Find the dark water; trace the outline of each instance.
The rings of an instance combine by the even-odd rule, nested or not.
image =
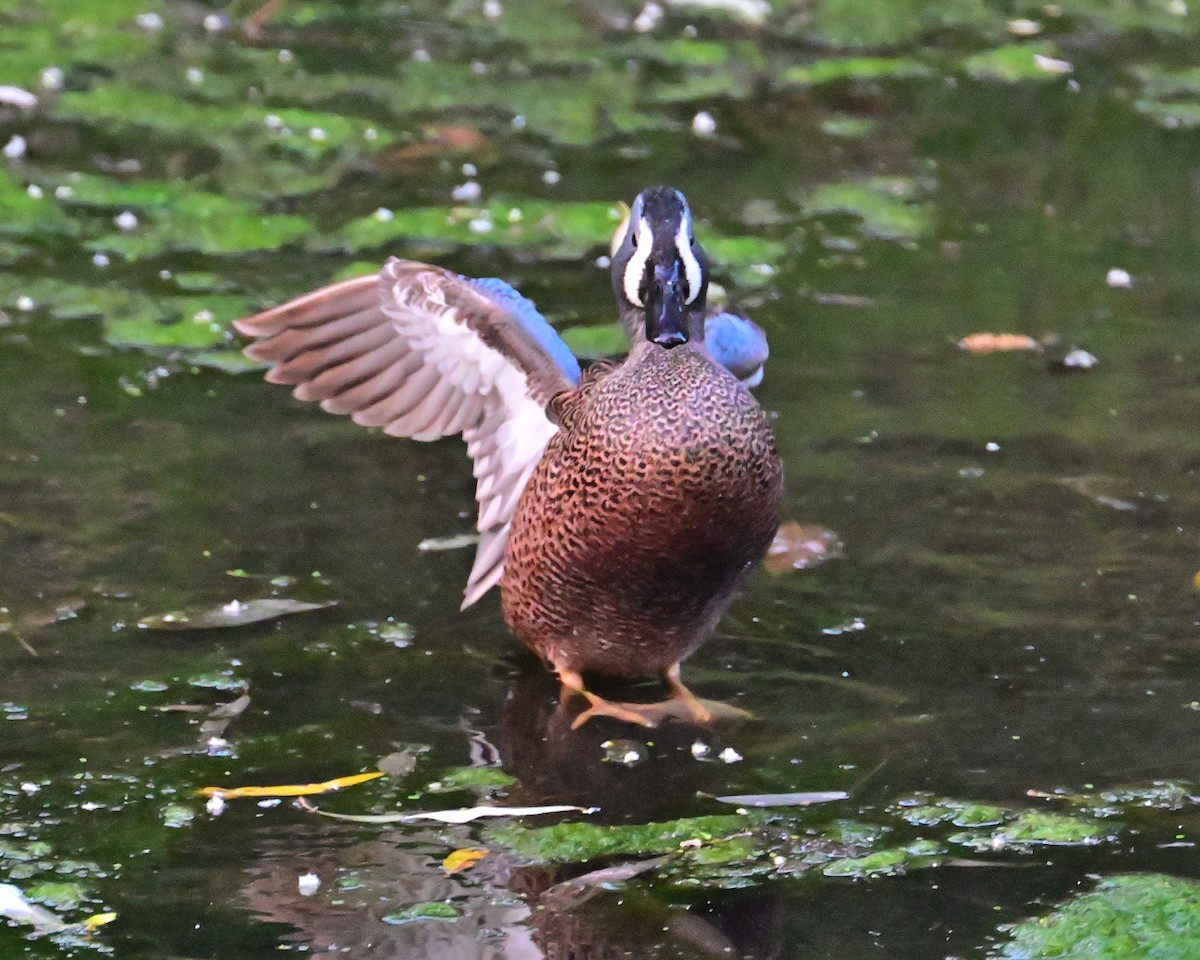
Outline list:
[[[651,737],[650,758],[634,770],[600,762],[602,740],[639,733],[598,723],[572,735],[554,715],[555,687],[506,635],[495,598],[458,612],[471,551],[417,552],[418,541],[471,529],[473,483],[459,442],[394,442],[296,403],[252,374],[234,375],[108,344],[95,318],[10,309],[0,351],[0,583],[13,629],[0,635],[2,833],[44,839],[79,868],[95,907],[120,914],[102,938],[121,957],[268,957],[292,950],[333,957],[708,956],[937,958],[980,954],[1000,924],[1040,911],[1096,873],[1145,868],[1200,875],[1191,847],[1158,849],[1157,840],[1194,836],[1183,813],[1143,825],[1151,840],[1035,855],[1013,867],[945,868],[856,882],[814,876],[695,891],[645,882],[566,911],[530,908],[554,873],[489,859],[466,875],[444,878],[440,859],[475,836],[469,827],[364,828],[243,801],[210,818],[190,792],[203,784],[310,782],[372,768],[380,757],[411,745],[427,747],[409,778],[386,794],[389,810],[449,768],[493,755],[520,781],[506,802],[595,804],[612,823],[715,812],[703,795],[843,789],[852,796],[826,816],[873,820],[890,801],[917,790],[997,803],[1026,804],[1026,790],[1098,788],[1194,775],[1200,755],[1196,424],[1200,422],[1200,133],[1162,128],[1134,109],[1130,64],[1189,61],[1188,46],[1141,37],[1126,44],[1082,34],[1070,50],[1078,82],[987,83],[956,75],[799,89],[772,86],[670,106],[680,128],[571,144],[498,134],[509,122],[487,109],[417,113],[411,124],[449,118],[494,132],[497,153],[478,165],[485,189],[563,200],[625,200],[650,181],[678,184],[711,230],[779,239],[787,249],[763,284],[728,288],[769,332],[773,353],[759,398],[772,413],[787,472],[789,514],[838,531],[846,557],[784,578],[756,572],[712,639],[684,671],[699,692],[747,707],[755,719],[709,733],[668,728]],[[515,249],[397,246],[468,273],[508,277],[561,325],[609,320],[607,278],[589,255],[559,260]],[[271,303],[325,282],[355,256],[289,249],[228,256],[170,250],[112,267],[117,286],[162,294],[161,270],[220,273],[237,292]],[[462,176],[456,159],[395,175],[352,164],[326,188],[270,202],[323,223],[407,203],[444,203]],[[170,634],[136,629],[140,616],[270,592],[266,582],[231,579],[234,570],[298,578],[288,595],[339,602],[337,609],[237,630]],[[817,185],[882,175],[902,177],[928,227],[898,239],[873,239],[855,216],[806,216],[803,202]],[[315,8],[319,29],[288,21],[264,48],[292,45],[314,73],[387,69],[387,53],[352,6]],[[96,170],[100,155],[162,157],[167,144],[56,117],[0,119],[0,140],[46,127],[32,170]],[[81,283],[92,254],[70,238],[17,235],[12,277]],[[165,703],[213,704],[238,696],[188,683],[206,674],[242,680],[253,702],[225,731],[228,748],[199,745],[198,715],[154,710]],[[215,76],[242,45],[211,49],[193,8],[167,8],[181,23],[153,55],[200,58]],[[1059,336],[1061,344],[1043,353],[967,356],[952,341],[977,330]],[[453,923],[382,924],[389,909],[451,897],[465,915]],[[0,929],[0,954],[53,956],[66,949]],[[457,59],[474,57],[468,28],[428,29]],[[821,124],[846,115],[876,123],[865,138],[833,137]],[[392,617],[411,625],[412,642],[400,650],[369,628]],[[1089,372],[1063,372],[1054,359],[1073,346],[1100,358]],[[695,737],[743,756],[734,765],[693,759]],[[700,105],[714,112],[720,137],[697,140],[687,122]],[[164,809],[179,802],[197,814],[184,828],[164,827]],[[312,870],[324,880],[318,896],[299,897],[295,878]],[[369,810],[350,793],[327,804],[349,813]],[[204,149],[185,142],[175,154],[203,168]],[[1130,272],[1131,290],[1106,284],[1111,267]],[[540,180],[548,161],[562,174],[553,188]],[[783,46],[787,58],[812,59],[812,49]],[[64,603],[78,615],[46,625]],[[349,93],[324,109],[359,106]]]

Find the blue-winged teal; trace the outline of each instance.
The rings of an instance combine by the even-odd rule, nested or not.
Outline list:
[[[649,725],[671,715],[705,721],[710,711],[679,682],[679,664],[712,632],[746,570],[761,556],[776,530],[782,497],[782,468],[765,415],[746,388],[711,356],[705,346],[707,260],[694,238],[690,210],[679,191],[660,187],[639,194],[612,258],[613,285],[624,326],[639,332],[625,361],[581,370],[574,357],[533,305],[500,279],[471,280],[430,265],[391,259],[378,275],[344,281],[234,324],[241,333],[259,338],[245,352],[273,365],[266,379],[295,386],[294,396],[397,436],[426,440],[462,433],[475,468],[481,539],[467,585],[464,608],[499,582],[504,616],[513,633],[558,674],[566,694],[580,694],[592,705],[576,722],[598,713]],[[664,704],[612,704],[584,688],[582,674],[593,673],[622,677],[659,674],[673,694]]]

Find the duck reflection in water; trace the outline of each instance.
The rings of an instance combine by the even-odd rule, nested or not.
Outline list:
[[[612,284],[622,322],[635,336],[625,361],[592,365],[586,372],[530,301],[499,279],[472,280],[426,264],[391,259],[378,275],[346,280],[235,324],[241,333],[259,338],[245,352],[273,365],[266,379],[295,386],[294,395],[396,436],[426,441],[461,433],[475,468],[481,539],[465,591],[464,608],[499,583],[504,618],[512,631],[559,678],[563,698],[581,697],[589,705],[575,723],[600,715],[652,727],[670,716],[704,723],[728,709],[699,700],[680,681],[680,663],[711,634],[748,568],[761,557],[776,530],[783,493],[782,468],[765,414],[743,383],[714,357],[705,342],[710,321],[713,345],[725,351],[736,324],[708,316],[708,260],[696,240],[689,205],[679,191],[661,186],[638,194],[613,249]],[[654,674],[666,681],[670,698],[653,704],[612,702],[584,686],[584,674],[630,679]],[[729,361],[752,380],[757,375],[746,350],[731,350]]]
[[[450,848],[479,846],[477,831],[465,826],[407,827],[402,831],[347,845],[347,827],[313,817],[287,828],[272,827],[253,845],[260,851],[242,892],[259,919],[288,924],[294,931],[285,937],[319,960],[367,958],[393,960],[524,960],[619,957],[635,960],[768,957],[777,938],[779,894],[765,890],[721,892],[683,907],[668,902],[652,890],[659,858],[624,857],[584,864],[524,865],[497,845],[465,874],[446,875],[440,864]],[[558,705],[553,678],[529,660],[515,678],[498,730],[470,730],[470,739],[520,782],[504,789],[506,805],[561,803],[602,806],[587,822],[616,823],[649,821],[712,811],[696,794],[718,792],[726,787],[726,765],[697,759],[696,743],[718,752],[712,733],[703,726],[680,722],[647,733],[606,717],[576,730]],[[451,921],[394,922],[408,904],[450,904],[460,915]],[[649,870],[616,892],[589,874],[611,867]],[[296,876],[312,871],[322,879],[322,889],[308,898],[297,893]],[[637,751],[638,762],[622,762],[605,743],[624,736],[622,750]]]

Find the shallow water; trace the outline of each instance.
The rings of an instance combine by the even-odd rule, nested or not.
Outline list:
[[[972,70],[967,57],[1007,41],[1002,15],[874,39],[878,50],[913,57],[924,72],[808,85],[786,71],[849,51],[835,24],[669,17],[647,36],[611,27],[621,5],[573,5],[550,24],[535,4],[508,3],[495,23],[474,10],[294,3],[255,40],[205,31],[202,7],[167,5],[160,32],[131,26],[137,7],[116,5],[111,19],[0,1],[0,21],[52,39],[43,63],[65,66],[67,91],[31,113],[0,110],[0,142],[26,138],[1,199],[0,532],[8,629],[0,633],[0,818],[12,844],[46,841],[54,855],[0,859],[0,881],[76,880],[87,899],[63,909],[73,921],[109,908],[119,917],[89,944],[0,933],[3,955],[51,956],[111,947],[119,957],[418,956],[703,956],[729,948],[754,957],[937,957],[979,955],[1011,923],[1087,886],[1087,875],[1146,869],[1197,877],[1194,807],[1129,818],[1119,840],[855,881],[809,872],[692,883],[642,877],[571,910],[537,905],[546,886],[581,869],[518,865],[497,847],[473,870],[446,878],[439,863],[453,849],[481,843],[479,828],[348,824],[243,800],[212,817],[191,792],[202,785],[307,783],[373,768],[382,756],[409,749],[413,772],[315,802],[346,814],[471,805],[472,794],[427,791],[452,766],[498,763],[518,780],[501,802],[597,805],[600,822],[629,823],[724,812],[713,795],[842,790],[850,798],[805,813],[814,830],[840,819],[889,824],[887,806],[915,792],[1023,807],[1029,790],[1076,792],[1192,776],[1200,759],[1196,588],[1200,149],[1186,90],[1154,99],[1163,69],[1194,66],[1199,15],[1128,25],[1076,4],[1047,34],[1073,72],[1006,81]],[[752,710],[754,719],[710,732],[673,726],[651,735],[603,722],[572,734],[554,709],[555,687],[506,634],[495,598],[458,612],[471,551],[418,552],[419,541],[470,531],[473,485],[459,442],[399,443],[297,403],[253,373],[228,373],[176,345],[221,348],[224,321],[394,252],[513,281],[561,328],[609,322],[605,206],[659,180],[684,188],[707,236],[755,238],[717,277],[769,333],[773,352],[759,399],[774,414],[793,518],[837,531],[845,557],[780,578],[758,571],[684,674],[699,692]],[[125,124],[105,115],[96,93],[118,84],[229,110],[258,85],[264,109],[354,116],[403,147],[425,126],[459,124],[487,138],[485,147],[383,158],[359,130],[330,147],[262,142],[224,115],[203,122],[133,104]],[[385,244],[348,242],[342,226],[381,207],[448,206],[470,162],[488,200],[599,204],[528,244],[406,232]],[[137,629],[139,617],[273,593],[338,603],[337,608],[233,630],[169,633]],[[245,206],[190,220],[113,186],[168,182]],[[969,356],[953,342],[978,330],[1058,337],[1044,352]],[[245,689],[252,702],[210,745],[199,715],[155,708],[231,701]],[[450,899],[458,920],[384,923],[406,905]],[[244,226],[264,213],[301,218],[285,246]],[[640,766],[605,763],[602,742],[620,736],[647,746]],[[52,196],[75,170],[96,176],[93,199]],[[35,87],[29,43],[0,82]],[[1091,371],[1066,372],[1056,360],[1076,346],[1100,359]],[[821,187],[871,182],[853,201],[821,202]],[[127,208],[139,210],[138,249],[110,221]],[[429,50],[443,75],[414,80],[412,50]],[[698,109],[715,116],[716,136],[699,138],[690,124]],[[317,895],[300,897],[296,877],[311,870],[323,879]],[[212,303],[216,333],[189,318]],[[707,45],[685,57],[689,21]],[[1111,268],[1129,271],[1130,289],[1105,282]],[[47,206],[28,213],[29,183]]]

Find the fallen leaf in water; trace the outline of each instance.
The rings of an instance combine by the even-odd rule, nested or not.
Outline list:
[[[1038,351],[1042,349],[1041,342],[1027,335],[983,332],[969,335],[957,341],[957,346],[964,351],[977,355],[1008,351]]]
[[[117,919],[118,914],[114,912],[107,912],[93,915],[85,919],[82,923],[83,927],[89,932],[93,932],[96,928],[106,925]]]
[[[602,868],[556,884],[545,891],[539,898],[539,903],[556,911],[576,908],[598,893],[612,888],[614,884],[622,883],[639,875],[654,870],[671,859],[671,854],[648,859]]]
[[[488,855],[489,851],[483,848],[463,848],[454,851],[443,860],[442,865],[444,872],[448,876],[468,869]]]
[[[224,799],[253,797],[282,797],[314,795],[335,791],[384,776],[383,772],[373,771],[338,778],[318,783],[290,785],[226,787],[202,787],[195,792],[199,795],[216,796]]]
[[[1105,486],[1116,487],[1118,482],[1106,477],[1086,476],[1061,478],[1060,482],[1064,487],[1092,500],[1098,504],[1114,510],[1125,512],[1130,512],[1138,510],[1138,504],[1134,501],[1113,495],[1101,489]]]
[[[492,148],[491,141],[479,131],[464,125],[443,125],[426,128],[423,132],[423,139],[382,151],[372,158],[373,165],[382,172],[389,174],[407,174],[449,155],[487,154]]]
[[[748,807],[806,806],[813,804],[832,802],[848,799],[850,795],[843,791],[815,791],[804,792],[769,794],[755,794],[720,796],[715,798],[718,802]]]
[[[32,926],[40,933],[52,932],[64,929],[66,925],[53,913],[26,900],[21,890],[12,884],[0,884],[0,916],[19,924],[26,924]]]
[[[1099,363],[1098,357],[1085,350],[1076,348],[1069,351],[1062,357],[1060,365],[1063,369],[1071,371],[1086,371],[1096,367]]]
[[[471,808],[425,812],[367,815],[339,814],[310,807],[310,811],[330,818],[362,823],[381,824],[410,822],[418,820],[433,820],[446,823],[460,824],[483,818],[528,816],[569,812],[591,813],[598,809],[567,805],[549,805],[550,806],[512,807],[479,806]]]
[[[475,545],[479,542],[480,537],[479,533],[464,533],[442,537],[428,538],[418,543],[417,550],[424,552],[435,552],[455,550]]]
[[[336,605],[337,601],[315,603],[283,598],[263,598],[243,602],[236,599],[218,607],[175,611],[143,618],[137,622],[142,629],[172,630],[213,629],[236,627],[299,613],[328,608]]]
[[[764,560],[764,565],[768,572],[776,574],[813,567],[823,562],[843,555],[843,545],[835,532],[815,525],[802,524],[791,519],[780,526]]]

